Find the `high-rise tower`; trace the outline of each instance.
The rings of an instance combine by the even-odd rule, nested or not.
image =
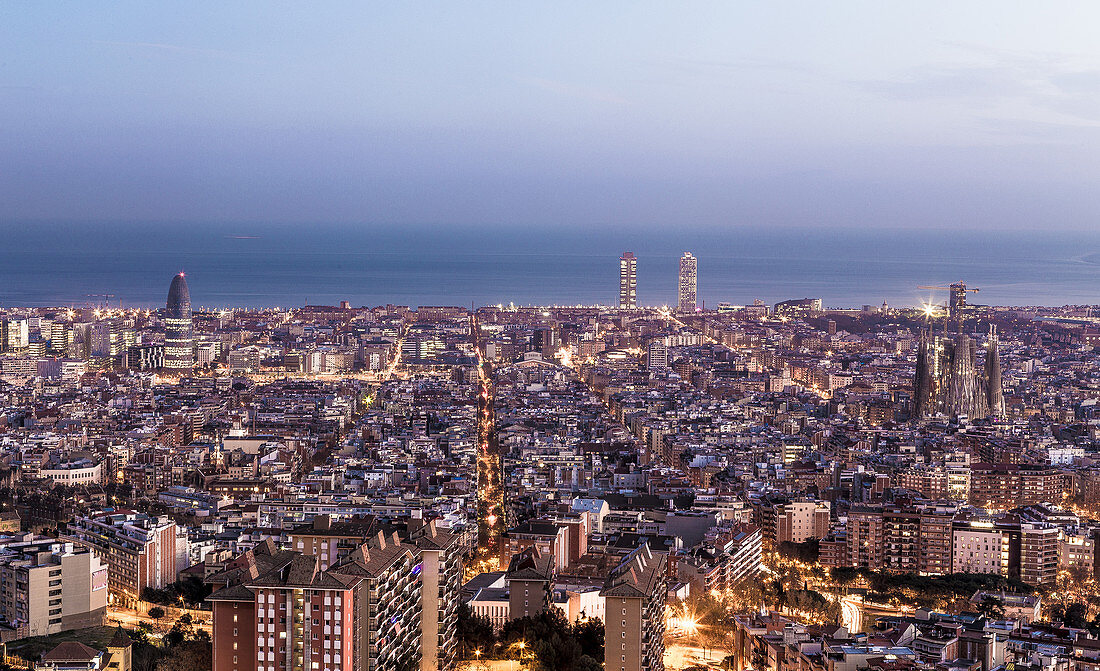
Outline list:
[[[172,280],[167,299],[165,317],[165,352],[164,367],[169,370],[182,371],[190,371],[194,365],[193,334],[192,314],[189,290],[184,273],[180,272]]]
[[[682,312],[694,312],[697,308],[697,259],[689,252],[685,252],[680,261],[678,292],[678,309]]]
[[[632,309],[637,307],[637,269],[636,258],[632,252],[625,252],[620,258],[620,283],[619,306],[622,309]]]

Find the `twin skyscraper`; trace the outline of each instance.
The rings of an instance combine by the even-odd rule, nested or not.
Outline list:
[[[691,252],[685,252],[680,259],[678,282],[678,300],[677,311],[682,312],[695,312],[698,306],[697,291],[697,259]],[[620,258],[620,282],[619,305],[620,309],[633,309],[637,307],[637,257],[631,252],[625,252]]]

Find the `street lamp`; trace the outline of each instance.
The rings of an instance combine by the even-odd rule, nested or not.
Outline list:
[[[520,649],[520,657],[522,662],[523,649],[524,651],[526,644],[522,640],[514,645]],[[514,670],[514,659],[510,659],[510,668]]]

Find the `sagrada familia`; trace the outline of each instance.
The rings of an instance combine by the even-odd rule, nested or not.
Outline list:
[[[977,341],[960,332],[952,336],[934,336],[930,326],[921,332],[917,353],[916,372],[914,381],[912,418],[916,420],[926,419],[937,415],[954,416],[965,415],[971,420],[1004,417],[1005,411],[996,331],[991,326],[983,368],[979,370],[977,364]]]

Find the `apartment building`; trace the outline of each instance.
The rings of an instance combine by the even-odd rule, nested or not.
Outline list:
[[[462,586],[462,557],[464,549],[459,535],[440,531],[433,520],[419,527],[408,530],[408,541],[420,550],[421,599],[423,606],[421,625],[421,671],[451,671],[456,668],[458,649],[458,611]]]
[[[39,636],[103,624],[106,612],[108,569],[90,549],[50,538],[23,534],[0,539],[0,615],[24,636]]]
[[[101,512],[90,516],[78,516],[69,523],[69,532],[72,538],[94,549],[108,567],[108,585],[111,596],[125,604],[136,603],[143,588],[162,588],[176,580],[178,570],[188,563],[186,535],[180,538],[176,524],[167,517],[153,517],[127,510]]]
[[[1059,469],[1042,466],[1009,464],[973,464],[970,470],[969,502],[974,505],[993,510],[1006,510],[1021,506],[1061,501],[1066,490],[1068,476]]]
[[[531,546],[522,550],[511,558],[505,578],[509,596],[509,619],[517,619],[525,617],[533,617],[548,610],[551,604],[551,595],[555,568],[551,557],[541,555],[537,546]]]
[[[774,507],[776,534],[775,538],[776,542],[785,542],[802,543],[812,538],[819,539],[828,534],[830,518],[830,503],[822,501],[800,500],[787,502]]]
[[[604,668],[609,671],[663,671],[665,617],[667,554],[653,552],[644,543],[623,559],[608,577],[601,593],[605,600],[605,651]]]
[[[227,563],[223,571],[207,579],[219,589],[210,596],[214,618],[214,671],[240,671],[253,668],[263,671],[316,669],[362,671],[404,668],[414,659],[423,671],[450,671],[456,663],[458,601],[461,588],[461,550],[457,535],[441,532],[431,523],[406,529],[404,540],[398,532],[377,533],[325,569],[321,568],[321,555],[277,550],[270,539]]]

